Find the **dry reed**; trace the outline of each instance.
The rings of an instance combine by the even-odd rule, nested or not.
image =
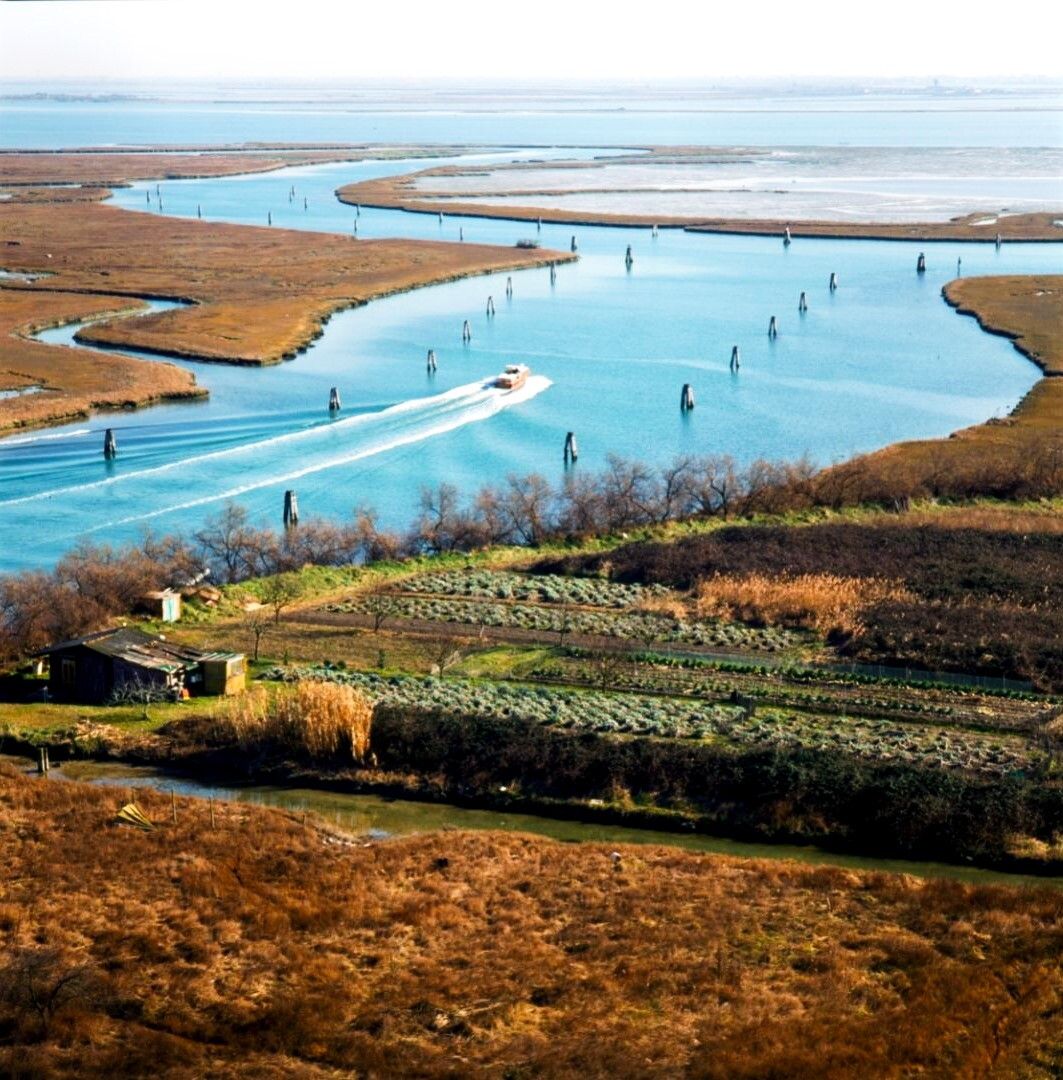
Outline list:
[[[366,697],[351,686],[312,680],[298,682],[291,691],[284,690],[273,697],[261,686],[233,699],[216,723],[216,734],[225,741],[234,741],[243,749],[269,744],[316,758],[350,757],[360,762],[368,751],[373,709]]]
[[[702,617],[721,617],[740,620],[756,625],[777,625],[810,629],[829,635],[856,635],[863,631],[861,615],[868,607],[887,600],[898,601],[912,599],[902,583],[888,579],[847,577],[823,573],[791,575],[775,575],[752,573],[744,575],[716,574],[699,582],[696,591],[698,615]]]

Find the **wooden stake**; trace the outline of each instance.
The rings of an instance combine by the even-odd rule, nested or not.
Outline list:
[[[211,827],[213,830],[216,826],[215,819],[215,815],[213,795],[209,798],[210,818]]]
[[[175,791],[171,787],[171,802],[172,820],[173,824],[177,825],[177,812]]]

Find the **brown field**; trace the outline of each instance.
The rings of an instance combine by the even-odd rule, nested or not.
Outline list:
[[[1051,474],[1063,481],[1063,377],[1063,275],[989,276],[951,281],[944,287],[945,300],[963,314],[975,315],[984,330],[1011,338],[1016,348],[1046,373],[1008,417],[958,431],[947,439],[902,442],[845,463],[829,471],[826,487],[836,486],[840,502],[887,498],[894,494],[958,497],[982,494],[1008,496],[1020,493],[1023,485],[1038,473],[1052,485]]]
[[[29,330],[119,311],[134,311],[144,305],[133,298],[54,292],[38,293],[0,287],[0,389],[41,386],[43,391],[0,400],[0,428],[54,423],[86,415],[92,410],[140,406],[163,400],[194,398],[205,393],[191,374],[172,364],[38,343],[24,336]]]
[[[0,900],[0,1070],[28,1077],[121,1075],[297,1077],[343,1075],[450,1077],[461,1076],[926,1077],[1055,1077],[1063,1066],[1063,892],[984,886],[694,854],[667,848],[561,844],[531,836],[450,832],[383,842],[354,842],[283,812],[219,803],[214,829],[204,802],[178,798],[175,825],[168,796],[140,791],[137,804],[158,826],[149,834],[110,824],[127,792],[21,778],[6,769],[0,776],[5,875]]]
[[[1060,217],[1058,212],[1009,215],[990,225],[975,224],[985,215],[972,213],[947,222],[879,223],[874,222],[790,221],[783,219],[729,219],[666,215],[632,214],[506,204],[496,205],[461,200],[479,194],[502,197],[518,195],[532,198],[567,193],[559,190],[463,192],[461,197],[443,190],[433,191],[414,187],[423,178],[460,174],[469,176],[470,170],[459,166],[442,166],[412,174],[368,180],[340,187],[337,194],[341,201],[352,204],[435,214],[441,212],[449,215],[569,224],[683,228],[689,231],[781,236],[788,225],[793,235],[826,238],[939,241],[993,241],[999,232],[1003,240],[1063,242],[1063,231],[1053,223]],[[594,167],[594,162],[579,162],[562,166],[577,168]],[[664,147],[654,155],[666,161],[672,154]]]
[[[0,352],[0,371],[14,371],[0,389],[46,379],[52,393],[0,401],[0,428],[59,421],[94,407],[144,403],[192,387],[191,377],[172,368],[126,358],[101,357],[86,371],[86,356],[12,339],[11,329],[63,320],[57,312],[66,304],[67,322],[81,313],[132,306],[114,297],[157,296],[194,301],[190,307],[139,319],[96,324],[81,333],[85,341],[146,348],[178,357],[255,365],[282,361],[313,341],[332,312],[387,294],[469,275],[513,269],[570,259],[568,254],[477,245],[395,240],[361,241],[335,235],[182,220],[126,211],[95,203],[0,206],[0,249],[6,269],[48,272],[49,276],[29,286],[8,281],[0,291],[0,310],[10,311]],[[171,386],[157,384],[161,371],[171,372]],[[38,367],[29,367],[25,357],[39,354]],[[129,386],[137,371],[136,392]],[[94,295],[72,299],[71,293]]]

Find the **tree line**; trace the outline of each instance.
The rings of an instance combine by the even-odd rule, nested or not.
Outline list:
[[[1022,463],[984,461],[979,476],[950,489],[942,476],[892,469],[888,476],[868,466],[875,456],[820,470],[805,458],[792,463],[756,460],[742,467],[730,455],[680,456],[661,468],[611,455],[600,473],[571,470],[558,485],[538,474],[512,475],[468,498],[447,482],[422,490],[417,515],[405,530],[384,529],[372,508],[356,507],[349,521],[308,520],[291,529],[278,530],[254,524],[245,508],[230,503],[190,535],[144,536],[138,544],[119,546],[80,544],[51,569],[0,577],[0,660],[11,661],[57,641],[78,636],[133,610],[144,593],[166,587],[181,587],[206,575],[215,586],[294,571],[308,565],[343,566],[478,549],[497,544],[539,545],[545,541],[616,533],[644,526],[694,518],[730,518],[867,502],[903,507],[911,497],[933,495],[960,497],[987,493],[1029,497],[1058,494],[1063,488],[1063,460],[1054,441],[1040,453],[1028,452]],[[1005,472],[1009,476],[1007,492],[999,491]]]

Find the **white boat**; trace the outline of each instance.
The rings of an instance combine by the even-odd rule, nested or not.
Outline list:
[[[530,373],[530,369],[525,364],[511,364],[506,367],[502,373],[493,380],[492,386],[511,391],[518,389],[525,384]]]

